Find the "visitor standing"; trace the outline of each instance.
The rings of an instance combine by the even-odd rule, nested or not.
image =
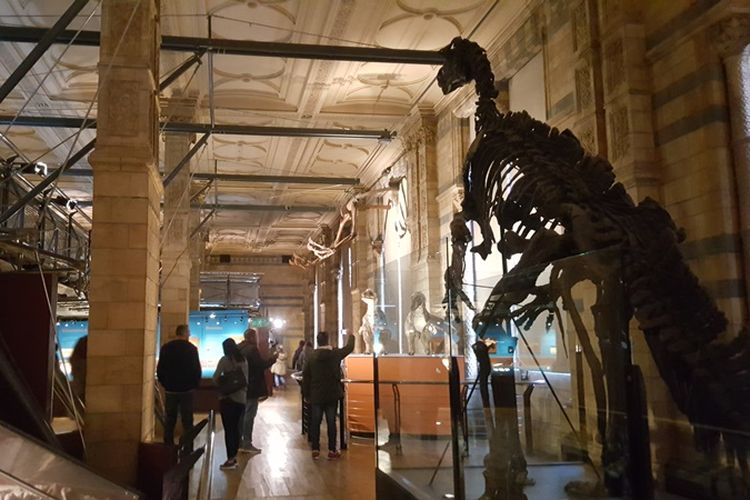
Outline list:
[[[298,367],[298,361],[303,352],[305,344],[305,340],[300,340],[298,346],[295,350],[293,354],[292,363],[292,369],[295,371],[302,371]]]
[[[74,394],[80,398],[81,402],[85,403],[86,376],[87,358],[87,346],[88,336],[84,334],[76,343],[69,359],[71,370],[71,377],[72,375],[71,386]]]
[[[248,376],[246,396],[247,398],[243,421],[239,452],[250,453],[260,453],[262,450],[253,445],[253,432],[254,422],[258,409],[259,401],[268,397],[268,388],[265,378],[265,371],[276,362],[275,354],[268,358],[263,358],[258,348],[258,338],[256,330],[249,327],[244,333],[244,339],[239,345],[239,350],[248,362]]]
[[[164,443],[170,445],[174,445],[174,430],[177,420],[178,413],[180,414],[184,436],[193,428],[193,392],[199,386],[202,374],[197,348],[188,341],[190,333],[188,326],[183,324],[177,327],[175,333],[176,338],[168,342],[161,347],[157,368],[157,378],[165,391],[165,406]]]
[[[218,387],[220,394],[220,411],[225,434],[225,442],[227,454],[227,460],[219,468],[223,470],[237,468],[236,456],[239,448],[241,430],[241,422],[246,403],[246,391],[248,372],[248,366],[234,339],[228,338],[222,344],[224,355],[219,361],[213,376],[214,384]]]
[[[298,371],[303,371],[305,366],[306,362],[314,351],[311,341],[305,341],[303,349],[297,361],[297,365],[294,367]]]
[[[311,403],[312,407],[310,429],[310,436],[312,444],[312,456],[315,461],[320,457],[320,426],[325,413],[328,435],[328,459],[332,460],[341,456],[336,447],[336,411],[339,400],[343,397],[343,389],[341,381],[341,361],[354,350],[354,336],[348,334],[346,347],[340,348],[334,348],[329,345],[329,338],[327,332],[320,332],[317,336],[318,348],[314,350],[305,363],[302,380],[304,397]]]
[[[287,369],[286,363],[287,355],[284,351],[283,347],[279,346],[276,362],[271,366],[271,371],[274,376],[274,387],[280,388],[285,387],[285,377]]]

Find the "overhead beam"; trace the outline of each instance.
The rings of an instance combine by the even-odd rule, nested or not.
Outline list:
[[[262,212],[331,212],[337,209],[332,206],[322,206],[278,205],[264,205],[242,204],[212,204],[208,203],[204,204],[193,203],[190,208],[200,208],[209,210],[224,211]]]
[[[313,59],[431,65],[442,65],[446,59],[437,51],[412,50],[371,47],[341,46],[250,41],[251,40],[233,40],[209,38],[172,36],[162,36],[161,50],[184,52],[193,52],[201,50],[223,54],[265,57]],[[2,26],[0,30],[0,41],[26,43],[37,43],[46,31],[42,28]],[[57,34],[56,43],[89,46],[99,46],[100,33],[95,31],[82,31],[76,38],[74,30],[66,30]]]
[[[348,186],[359,185],[359,178],[333,177],[293,176],[271,175],[221,174],[201,173],[196,173],[193,177],[194,180],[215,180],[229,182],[258,183],[300,184],[344,185]]]
[[[68,8],[50,29],[41,28],[42,33],[43,32],[36,43],[36,45],[7,79],[3,83],[0,87],[0,104],[6,98],[41,57],[52,44],[56,42],[58,37],[65,29],[68,25],[79,13],[88,2],[88,0],[74,0]],[[0,31],[4,31],[3,27]]]
[[[337,177],[299,176],[267,175],[237,174],[219,174],[198,172],[193,174],[192,179],[199,181],[215,181],[251,183],[305,184],[337,185],[356,186],[360,184],[359,178]],[[63,176],[80,177],[93,177],[93,170],[89,169],[69,169],[64,172]]]
[[[391,140],[396,134],[387,130],[364,130],[294,127],[269,127],[231,124],[217,124],[213,125],[206,123],[161,122],[160,127],[164,132],[205,133],[233,135],[276,137],[310,137],[350,139]],[[96,121],[92,119],[85,120],[80,118],[66,117],[36,116],[21,115],[16,117],[9,115],[0,115],[0,125],[12,124],[19,126],[79,129],[79,128],[96,129]]]

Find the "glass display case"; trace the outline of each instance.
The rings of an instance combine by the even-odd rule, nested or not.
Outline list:
[[[387,263],[373,282],[383,298],[381,319],[374,321],[376,334],[367,368],[364,354],[346,361],[349,378],[374,379],[374,429],[377,446],[377,482],[379,495],[405,495],[417,498],[484,498],[567,498],[582,494],[626,494],[645,499],[653,488],[646,403],[642,376],[635,362],[621,280],[621,256],[615,248],[504,273],[502,262],[480,262],[468,255],[465,276],[477,277],[473,283],[464,283],[464,291],[477,308],[474,312],[460,300],[455,307],[446,307],[441,294],[420,292],[414,265]],[[353,418],[350,410],[350,430],[363,418]],[[350,383],[349,392],[363,391]],[[408,336],[421,329],[415,340]],[[415,309],[423,316],[415,321]],[[446,263],[441,254],[433,258]],[[423,297],[432,297],[426,307]]]
[[[135,500],[141,498],[138,493],[104,479],[84,466],[0,422],[0,494],[0,498],[47,498],[75,500],[93,499],[104,500]]]

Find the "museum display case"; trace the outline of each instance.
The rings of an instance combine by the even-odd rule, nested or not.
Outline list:
[[[105,500],[134,500],[141,498],[139,494],[107,480],[93,472],[84,465],[17,431],[0,422],[0,449],[4,450],[0,456],[0,498],[64,498],[73,500],[94,498]]]
[[[388,273],[389,265],[374,282],[384,293],[381,318],[376,323],[372,354],[351,355],[346,362],[349,431],[375,434],[377,446],[378,493],[408,493],[416,498],[478,498],[490,490],[504,498],[558,498],[594,491],[620,493],[652,490],[646,401],[640,368],[636,364],[622,282],[621,254],[613,248],[504,272],[512,263],[484,261],[467,256],[467,275],[479,277],[474,283],[464,283],[463,291],[476,306],[476,312],[448,295],[443,315],[423,308],[423,298],[410,287],[417,282],[410,266],[401,266],[401,277]],[[413,310],[422,307],[424,317],[415,323],[430,332],[431,352],[409,353],[408,328],[414,328]],[[418,296],[400,324],[390,312],[399,310],[399,297]],[[377,328],[392,328],[396,334],[377,332]],[[443,323],[447,331],[436,334]],[[635,341],[641,350],[644,341]],[[505,276],[501,287],[494,287]]]

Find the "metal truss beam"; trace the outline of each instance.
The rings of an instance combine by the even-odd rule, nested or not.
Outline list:
[[[69,158],[67,162],[47,176],[38,184],[17,201],[7,210],[0,215],[0,224],[8,220],[20,210],[29,202],[55,182],[55,180],[71,166],[74,165],[89,153],[95,147],[95,139],[94,139],[81,148],[81,149]]]
[[[74,0],[68,8],[52,27],[48,29],[40,29],[43,33],[36,43],[36,45],[7,79],[3,83],[0,87],[0,104],[6,98],[41,57],[52,44],[56,42],[58,37],[65,29],[68,25],[79,13],[88,2],[88,0]]]
[[[203,205],[195,203],[190,208],[200,208],[208,210],[225,211],[260,212],[331,212],[337,209],[332,206],[306,206],[284,205],[263,205],[241,204],[212,204],[208,203]]]
[[[250,183],[267,183],[290,184],[310,184],[354,186],[358,186],[360,182],[359,178],[336,177],[294,176],[268,175],[232,174],[218,174],[197,172],[193,174],[193,180],[204,181],[216,181]],[[68,169],[63,175],[67,176],[82,177],[93,177],[93,171],[90,169]]]
[[[396,134],[387,130],[363,130],[293,127],[270,127],[243,125],[223,124],[194,123],[166,122],[159,125],[164,132],[205,133],[248,136],[305,137],[313,137],[341,139],[391,140]],[[96,122],[92,119],[85,120],[80,118],[66,117],[23,116],[14,117],[7,115],[0,115],[0,125],[13,124],[17,126],[63,128],[75,129],[82,128],[96,128]]]
[[[372,62],[432,65],[442,65],[446,59],[437,51],[409,50],[369,47],[339,46],[270,42],[243,40],[212,39],[195,37],[163,36],[160,50],[186,52],[201,50],[222,54],[250,56]],[[2,26],[0,30],[0,41],[26,43],[37,43],[46,31],[42,28]],[[86,46],[99,46],[100,33],[93,31],[82,31],[76,38],[74,30],[61,31],[56,39],[56,43],[71,43]]]

